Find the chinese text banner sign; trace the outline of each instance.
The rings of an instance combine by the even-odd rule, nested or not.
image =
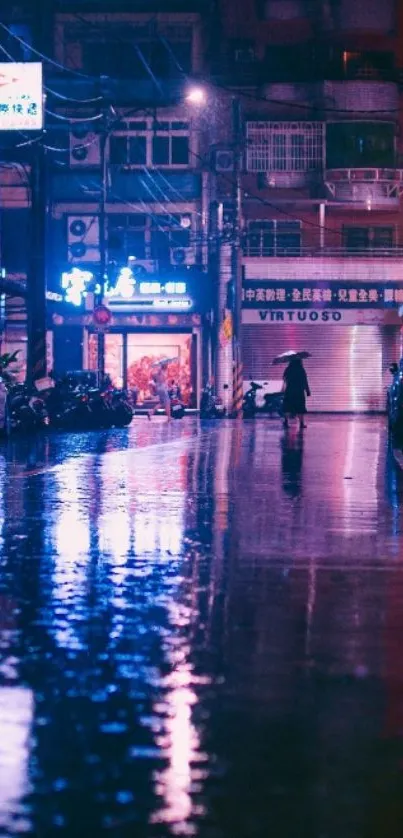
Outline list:
[[[307,282],[286,283],[261,281],[250,281],[246,280],[243,284],[242,303],[243,308],[270,308],[275,307],[302,308],[355,307],[360,308],[395,307],[403,304],[403,283],[389,283],[384,285],[380,283],[371,283],[341,284],[335,283],[327,286],[323,283]]]
[[[15,63],[0,63],[0,131],[29,130],[40,131],[43,126],[43,100],[42,77],[42,64],[37,62]]]

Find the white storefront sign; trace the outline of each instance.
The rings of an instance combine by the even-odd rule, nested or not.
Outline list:
[[[356,309],[347,309],[342,311],[335,309],[277,309],[251,309],[242,311],[242,324],[247,325],[275,325],[289,323],[305,325],[389,325],[399,325],[395,312],[389,312],[379,309],[366,310]]]
[[[43,97],[42,64],[35,62],[17,63],[0,63],[0,131],[40,131],[43,127]]]

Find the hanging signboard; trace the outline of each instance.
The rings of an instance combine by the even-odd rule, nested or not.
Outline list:
[[[0,64],[0,131],[40,131],[43,127],[43,95],[42,64],[35,62],[16,63],[9,62]]]
[[[232,317],[231,313],[227,313],[222,323],[219,336],[220,344],[223,347],[228,345],[232,339],[233,335],[233,328]]]
[[[243,282],[242,301],[242,307],[246,309],[251,308],[258,309],[325,308],[334,307],[338,309],[357,307],[358,308],[378,308],[395,307],[403,302],[403,283],[377,283],[369,282],[343,283],[326,283],[318,281],[291,282],[247,280]]]

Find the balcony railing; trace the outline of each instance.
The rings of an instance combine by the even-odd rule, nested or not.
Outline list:
[[[367,183],[371,182],[390,183],[403,182],[403,169],[388,167],[383,168],[379,167],[346,167],[342,168],[328,168],[325,172],[325,180],[330,180],[333,182],[342,182]]]
[[[252,244],[246,236],[243,245],[243,252],[245,257],[268,258],[316,258],[371,259],[392,259],[403,258],[403,246],[383,247],[371,247],[359,249],[341,247],[326,246],[322,248],[313,246],[289,247],[268,247],[263,241],[257,242],[256,243],[256,235]]]

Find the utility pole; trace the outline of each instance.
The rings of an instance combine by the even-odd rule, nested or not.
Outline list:
[[[227,200],[218,204],[217,232],[220,237],[218,267],[218,320],[219,340],[217,350],[217,385],[218,393],[223,400],[228,413],[233,416],[239,416],[242,411],[243,388],[241,354],[241,312],[242,290],[241,251],[241,171],[242,149],[241,109],[239,97],[233,97],[231,104],[231,145],[233,156],[233,168],[230,194]]]
[[[233,190],[234,219],[231,263],[232,269],[233,332],[233,362],[234,366],[233,383],[233,414],[236,418],[242,414],[243,389],[243,374],[241,341],[242,321],[242,273],[241,250],[241,226],[242,222],[241,211],[241,177],[243,137],[242,130],[241,105],[238,97],[234,97],[232,101],[232,129],[234,148],[234,167]]]
[[[28,340],[26,381],[31,387],[35,381],[45,376],[47,371],[46,332],[46,269],[47,265],[46,238],[48,211],[48,192],[46,152],[40,139],[33,147],[30,184],[31,202],[30,216],[31,222],[30,262],[27,280],[27,334]],[[49,34],[52,30],[52,10],[50,0],[41,0],[36,9],[35,45],[44,55],[52,52]]]
[[[30,262],[27,285],[27,313],[28,341],[26,378],[28,386],[32,386],[37,380],[46,376],[47,369],[46,334],[46,237],[48,202],[47,198],[46,153],[41,142],[35,144],[31,165],[30,189],[31,201],[30,217],[31,221],[31,239]]]
[[[101,90],[104,97],[104,102],[102,128],[100,139],[100,159],[101,177],[99,211],[99,239],[100,261],[99,293],[96,299],[96,305],[102,305],[105,295],[108,267],[108,257],[106,227],[106,207],[108,184],[108,172],[107,143],[109,131],[109,125],[110,107],[105,98],[105,89]],[[105,333],[100,329],[97,336],[98,372],[99,384],[101,384],[105,374]]]

